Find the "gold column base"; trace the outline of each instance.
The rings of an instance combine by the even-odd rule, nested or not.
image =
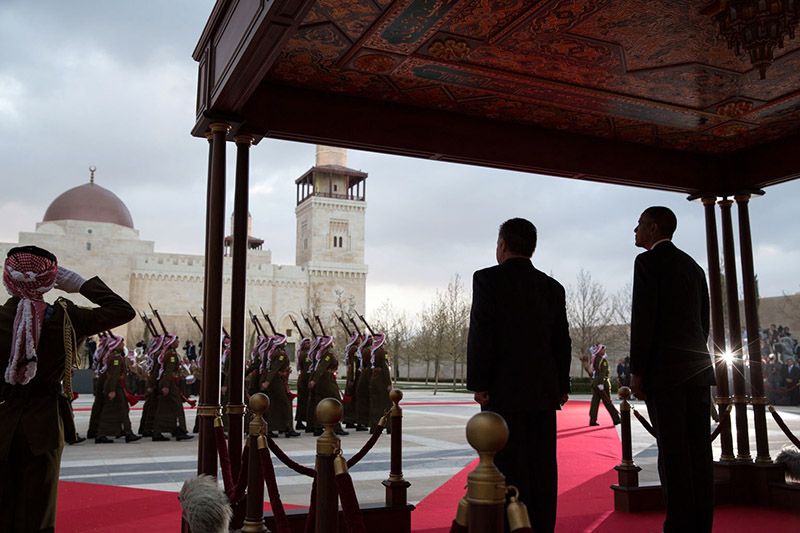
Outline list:
[[[243,526],[241,530],[244,533],[263,533],[267,531],[267,529],[264,523],[263,518],[261,521],[257,521],[246,519]]]
[[[735,462],[737,458],[732,455],[721,455],[720,460],[720,462]]]
[[[752,456],[749,454],[741,455],[743,454],[737,454],[736,459],[736,461],[741,462],[752,462]]]
[[[773,461],[769,455],[765,455],[767,456],[757,456],[755,462],[759,464],[771,464],[774,462]]]

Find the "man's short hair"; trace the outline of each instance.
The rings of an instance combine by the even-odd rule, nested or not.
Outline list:
[[[653,206],[646,209],[643,213],[643,217],[656,224],[664,237],[671,239],[677,227],[677,218],[673,211],[666,207],[662,206]]]
[[[512,218],[501,224],[499,230],[499,238],[505,241],[510,252],[515,255],[520,255],[528,257],[532,256],[537,244],[537,231],[535,226],[528,220],[521,218]]]

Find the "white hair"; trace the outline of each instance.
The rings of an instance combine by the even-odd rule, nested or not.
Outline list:
[[[232,517],[232,510],[227,497],[221,489],[213,476],[201,475],[185,481],[178,497],[181,503],[182,514],[193,533],[227,533]]]

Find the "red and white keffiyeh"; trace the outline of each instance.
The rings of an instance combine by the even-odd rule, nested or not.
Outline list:
[[[18,384],[27,384],[36,375],[37,365],[37,350],[47,304],[43,298],[44,294],[53,288],[58,268],[57,261],[28,252],[21,251],[6,258],[3,271],[3,284],[11,295],[20,297],[13,325],[11,356],[4,376],[6,383],[13,385]]]
[[[273,341],[267,357],[268,361],[268,365],[270,365],[272,361],[273,355],[277,348],[282,347],[287,341],[287,337],[282,334],[277,334],[272,337]]]
[[[371,352],[371,362],[373,366],[375,365],[376,353],[379,348],[384,344],[385,340],[385,333],[381,332],[377,332],[374,336],[374,340],[373,345]]]
[[[364,361],[365,349],[369,349],[368,346],[373,340],[372,335],[364,334],[363,340],[359,346],[357,350],[357,354],[362,368],[363,368]]]
[[[164,357],[167,351],[178,338],[177,335],[168,334],[163,336],[164,338],[162,342],[161,349],[158,359],[160,366],[159,373],[157,379],[161,380],[164,370]]]

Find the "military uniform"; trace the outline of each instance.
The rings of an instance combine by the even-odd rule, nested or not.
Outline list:
[[[620,423],[620,417],[614,405],[610,400],[610,383],[609,376],[610,372],[609,365],[607,358],[597,353],[592,362],[593,375],[592,384],[592,398],[590,408],[590,425],[598,425],[597,418],[600,400],[602,401],[612,418],[615,425]],[[599,386],[603,386],[603,391],[599,390]],[[604,346],[600,345],[604,351]]]
[[[163,335],[153,339],[153,343],[148,351],[149,364],[150,368],[146,384],[146,393],[138,432],[143,436],[152,436],[155,419],[155,415],[158,409],[159,398],[162,394],[158,387],[158,377],[161,366],[157,355],[163,341]]]
[[[304,429],[304,424],[307,420],[307,414],[309,399],[308,380],[311,361],[308,355],[311,342],[309,338],[304,338],[301,342],[297,355],[297,368],[298,372],[297,387],[297,404],[295,418],[297,429]]]
[[[100,418],[96,442],[110,442],[106,439],[102,440],[103,436],[114,438],[124,434],[127,442],[138,440],[138,436],[133,434],[129,415],[129,405],[123,384],[128,371],[125,357],[122,351],[115,348],[108,356],[106,364],[105,381],[103,393],[106,398]],[[109,398],[110,392],[114,392],[114,399]]]
[[[320,346],[318,359],[313,373],[309,382],[309,386],[313,393],[313,405],[314,411],[320,401],[327,398],[331,398],[341,401],[341,397],[339,388],[335,378],[335,374],[338,369],[338,361],[333,353],[331,337],[323,337]],[[341,435],[347,435],[338,424],[335,433]],[[321,424],[315,425],[315,433],[318,434],[322,431]],[[315,384],[311,388],[311,382]]]
[[[300,435],[293,432],[291,427],[292,413],[292,404],[288,394],[288,380],[291,364],[283,346],[285,342],[285,337],[281,340],[276,339],[267,359],[267,371],[262,377],[260,386],[270,399],[270,406],[267,412],[267,422],[269,431],[284,432],[287,437]]]
[[[358,349],[359,365],[359,377],[356,384],[357,414],[357,421],[358,429],[363,429],[369,427],[370,417],[370,384],[372,373],[371,359],[370,354],[373,340],[371,336],[368,336]]]
[[[378,332],[371,356],[372,370],[370,381],[370,387],[369,426],[374,429],[387,409],[389,409],[392,405],[389,395],[392,386],[390,371],[387,359],[388,354],[383,347],[384,338],[381,333]],[[387,425],[389,420],[387,416]]]
[[[183,400],[178,387],[179,357],[175,349],[170,343],[166,345],[161,362],[162,368],[161,377],[159,378],[156,392],[160,393],[153,429],[153,440],[169,440],[162,433],[171,433],[179,440],[191,437],[187,434],[185,416],[182,405]],[[164,389],[168,389],[167,395],[163,394]],[[170,342],[168,337],[165,343]]]
[[[106,376],[103,368],[104,354],[106,343],[105,335],[101,340],[95,351],[93,362],[94,369],[93,380],[93,393],[94,395],[87,434],[87,437],[92,438],[97,437],[97,431],[99,424],[101,411],[102,413],[105,398],[104,391],[105,380]]]
[[[36,374],[27,385],[10,385],[4,382],[0,386],[0,502],[0,530],[9,532],[54,531],[60,459],[65,440],[70,443],[76,439],[74,421],[69,400],[61,392],[61,382],[65,374],[65,309],[59,304],[47,306],[36,352],[38,357]],[[79,307],[66,300],[66,312],[78,339],[120,326],[137,316],[129,304],[105,285],[99,278],[95,277],[83,283],[79,293],[100,307],[94,308]],[[12,297],[0,309],[0,364],[5,369],[9,363],[13,328],[19,297]]]
[[[358,422],[357,417],[357,391],[356,391],[359,375],[359,363],[357,353],[359,338],[359,334],[354,334],[354,337],[348,345],[346,349],[346,357],[345,362],[347,370],[346,375],[346,382],[343,401],[344,414],[343,415],[343,421],[348,428],[355,428]]]

